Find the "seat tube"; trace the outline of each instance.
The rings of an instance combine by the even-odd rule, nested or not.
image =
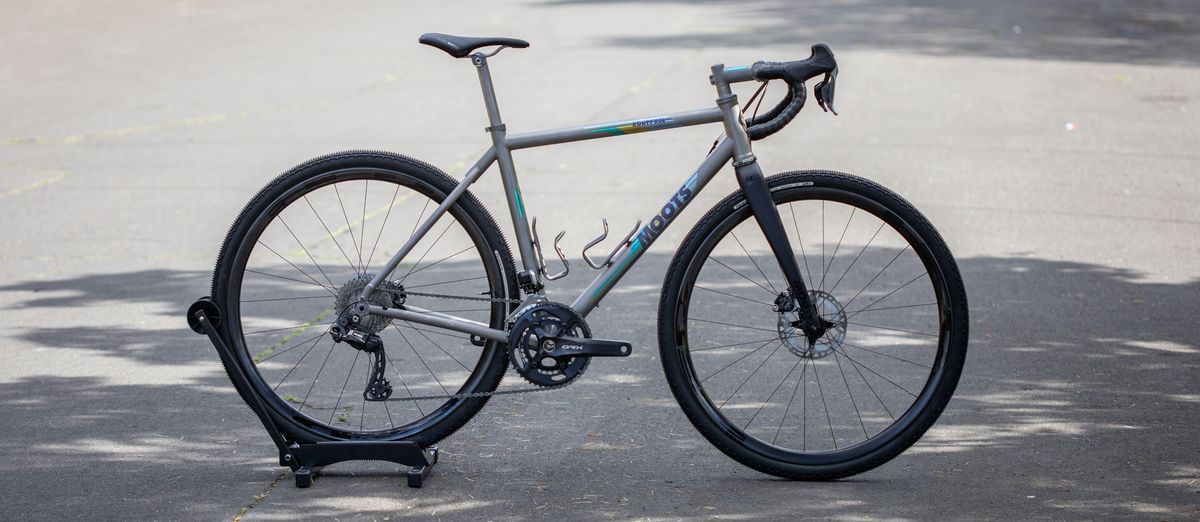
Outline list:
[[[792,296],[799,305],[802,327],[810,339],[815,337],[811,334],[820,329],[819,318],[806,289],[797,260],[761,169],[753,152],[741,113],[738,109],[737,97],[732,92],[724,76],[724,66],[719,64],[712,67],[712,81],[718,92],[717,104],[722,111],[726,135],[730,137],[734,144],[733,164],[738,183],[770,247],[787,282]]]
[[[520,254],[522,265],[527,276],[517,278],[524,284],[527,280],[535,288],[542,288],[541,278],[533,248],[528,218],[526,214],[518,181],[516,175],[511,151],[507,144],[505,127],[500,114],[490,73],[487,62],[487,56],[481,53],[471,55],[472,64],[476,66],[490,125],[486,130],[491,136],[496,152],[496,156]]]

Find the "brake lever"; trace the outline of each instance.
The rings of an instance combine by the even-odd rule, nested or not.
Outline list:
[[[814,93],[817,99],[818,104],[824,112],[831,112],[835,115],[839,115],[833,106],[834,98],[835,84],[837,76],[838,70],[835,66],[833,70],[825,74],[824,78],[814,88]]]

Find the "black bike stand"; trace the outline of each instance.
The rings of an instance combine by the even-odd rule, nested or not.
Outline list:
[[[315,475],[325,466],[340,462],[355,460],[381,460],[405,465],[411,468],[406,474],[408,487],[419,488],[438,459],[438,447],[422,448],[419,444],[409,441],[311,441],[297,440],[285,434],[265,406],[262,399],[250,384],[247,375],[248,369],[241,364],[218,329],[222,318],[221,310],[210,298],[204,297],[192,304],[187,313],[188,324],[194,332],[208,335],[228,373],[233,385],[258,417],[279,449],[280,465],[291,468],[294,472],[297,488],[311,487]]]

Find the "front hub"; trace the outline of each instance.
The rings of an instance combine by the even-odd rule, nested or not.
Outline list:
[[[844,308],[831,294],[817,290],[809,290],[809,294],[818,315],[828,325],[826,331],[815,340],[808,339],[801,328],[798,307],[793,306],[791,310],[782,310],[778,312],[777,330],[780,339],[792,353],[800,357],[815,359],[829,356],[842,345],[846,334],[847,319]]]

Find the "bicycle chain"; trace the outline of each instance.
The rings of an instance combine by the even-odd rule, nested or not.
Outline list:
[[[509,299],[489,297],[459,296],[460,295],[443,294],[419,292],[404,290],[403,293],[409,296],[415,296],[436,298],[491,302],[497,302],[509,304],[519,304],[523,301],[516,299]]]
[[[523,388],[512,390],[502,390],[487,392],[474,392],[444,395],[435,395],[387,398],[386,402],[406,402],[422,400],[455,399],[464,399],[495,396],[500,395],[511,395],[547,391],[563,389],[578,380],[578,376],[564,385],[552,387],[543,387],[537,386],[530,388]],[[496,302],[508,304],[520,304],[523,300],[488,297],[480,297],[420,292],[416,292],[405,290],[404,294],[408,296],[415,296],[435,298],[488,302]]]

